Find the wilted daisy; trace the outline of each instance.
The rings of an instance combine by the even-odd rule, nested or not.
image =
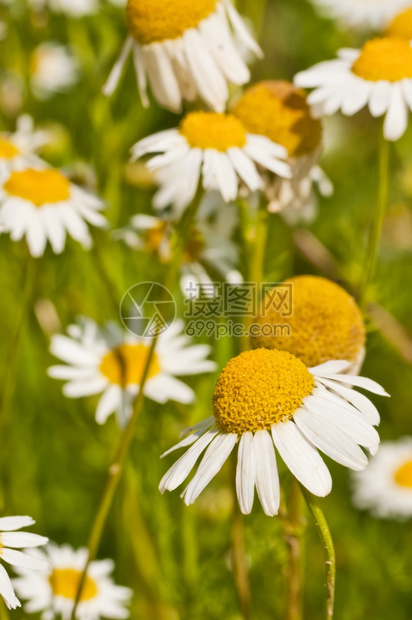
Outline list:
[[[126,18],[129,34],[120,56],[104,88],[105,94],[109,95],[115,90],[128,57],[132,53],[143,105],[148,106],[147,85],[151,87],[152,93],[159,104],[176,112],[180,111],[182,100],[193,101],[199,96],[209,106],[217,112],[224,112],[229,95],[228,83],[245,84],[250,80],[250,73],[240,53],[240,45],[261,57],[262,51],[251,35],[230,0],[128,0],[126,6]]]
[[[294,476],[312,493],[318,496],[325,496],[331,491],[332,481],[329,471],[317,449],[339,463],[354,470],[362,470],[367,466],[368,460],[360,445],[375,454],[379,444],[379,436],[373,426],[379,423],[379,414],[367,397],[346,386],[353,385],[381,395],[387,394],[379,385],[369,379],[342,374],[349,366],[348,362],[340,361],[329,362],[310,369],[294,356],[284,351],[258,349],[245,352],[230,361],[219,376],[213,396],[213,416],[188,430],[192,433],[164,455],[178,448],[193,444],[165,475],[160,484],[161,492],[174,490],[186,479],[202,452],[206,451],[196,473],[181,496],[187,505],[191,505],[221,468],[235,447],[239,443],[236,477],[236,487],[240,508],[245,515],[252,511],[255,485],[264,512],[271,517],[278,513],[280,497],[276,450]]]
[[[77,62],[68,48],[53,41],[49,41],[38,46],[33,52],[30,61],[31,87],[34,94],[38,99],[47,99],[58,93],[65,92],[77,82],[79,77],[78,66]]]
[[[52,338],[51,352],[68,365],[52,366],[48,371],[50,376],[68,381],[62,389],[65,396],[75,398],[98,394],[102,394],[96,410],[96,421],[101,424],[105,422],[110,414],[116,412],[120,427],[124,425],[130,415],[132,401],[139,391],[139,385],[151,346],[151,339],[138,337],[127,333],[112,322],[101,329],[91,319],[83,319],[82,323],[68,327],[68,336],[57,335]],[[215,363],[206,359],[210,352],[210,347],[205,345],[190,345],[190,339],[182,333],[183,321],[175,321],[159,337],[144,389],[145,396],[159,403],[166,403],[169,399],[184,403],[194,402],[195,396],[193,390],[175,376],[194,375],[215,370]]]
[[[106,220],[99,212],[103,207],[103,203],[96,197],[86,192],[70,182],[59,170],[49,168],[40,161],[36,166],[19,168],[7,173],[0,174],[0,223],[13,240],[17,241],[25,237],[31,254],[36,257],[43,255],[48,240],[55,253],[61,253],[65,246],[67,233],[86,247],[90,247],[91,241],[87,223],[100,227],[106,225]]]
[[[248,132],[261,135],[286,148],[288,155],[288,163],[291,167],[292,177],[287,179],[277,175],[265,175],[265,192],[270,203],[268,207],[271,212],[279,212],[287,208],[290,217],[308,210],[313,212],[313,182],[317,182],[321,193],[329,196],[332,191],[331,184],[317,164],[321,153],[322,127],[320,120],[313,117],[304,92],[286,81],[265,81],[257,84],[248,89],[237,102],[232,110],[234,115],[241,120]]]
[[[44,131],[35,131],[33,125],[33,121],[31,117],[27,115],[23,115],[17,120],[16,131],[13,133],[0,133],[0,174],[25,164],[36,163],[39,161],[34,154],[48,141],[48,134]]]
[[[80,580],[87,558],[88,553],[86,549],[75,550],[69,545],[58,546],[50,543],[44,552],[39,553],[39,557],[50,564],[51,571],[45,571],[35,574],[23,569],[18,569],[19,578],[12,580],[16,590],[21,598],[27,600],[24,609],[27,613],[41,613],[42,620],[52,620],[57,617],[66,620],[70,620]],[[132,590],[115,584],[111,575],[114,568],[114,561],[108,560],[91,561],[76,613],[76,619],[81,620],[98,620],[102,618],[121,619],[129,617],[130,613],[127,607],[132,596]]]
[[[384,28],[395,14],[410,4],[410,0],[311,0],[311,2],[321,10],[324,15],[339,19],[341,21],[349,27],[360,27],[378,29]]]
[[[311,367],[333,360],[345,360],[352,363],[348,370],[353,374],[357,374],[364,360],[365,352],[366,331],[363,316],[353,297],[337,284],[322,277],[304,275],[290,278],[267,292],[253,326],[252,343],[255,348],[262,347],[287,351],[302,360],[306,366]]]
[[[381,518],[392,518],[402,520],[412,518],[412,437],[403,437],[396,441],[389,441],[383,442],[378,453],[371,461],[367,471],[358,474],[352,478],[353,486],[353,501],[356,507],[369,510],[375,516]]]
[[[31,548],[44,545],[49,541],[45,537],[30,533],[17,531],[36,523],[31,517],[26,516],[0,517],[0,559],[13,566],[15,570],[22,568],[27,569],[28,574],[35,570],[48,570],[48,563],[45,559],[34,556]],[[22,605],[15,595],[13,586],[6,571],[0,562],[0,593],[9,609],[14,609]],[[30,548],[30,550],[20,551],[15,550],[22,548]]]
[[[191,112],[184,117],[178,129],[171,129],[157,133],[138,142],[132,149],[132,155],[134,160],[147,154],[162,153],[150,158],[147,164],[148,169],[156,172],[160,188],[153,200],[155,208],[162,209],[172,204],[179,213],[194,199],[200,179],[205,190],[219,190],[225,203],[236,199],[238,195],[239,178],[251,192],[263,188],[262,175],[257,171],[255,163],[263,169],[269,170],[283,177],[291,177],[290,168],[283,160],[287,155],[286,149],[264,136],[249,134],[241,122],[232,115],[207,112]]]
[[[377,117],[384,115],[384,137],[388,140],[395,141],[403,135],[407,127],[409,110],[412,106],[412,48],[409,41],[394,37],[384,37],[367,41],[361,50],[349,49],[340,50],[338,59],[322,62],[305,71],[298,73],[295,78],[296,85],[316,89],[308,96],[308,102],[313,105],[317,115],[332,114],[340,109],[344,115],[351,116],[367,105],[372,116]]]

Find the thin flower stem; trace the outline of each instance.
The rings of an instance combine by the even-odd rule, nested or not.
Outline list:
[[[9,610],[8,610],[4,601],[1,601],[0,606],[0,620],[9,620],[10,618]]]
[[[369,288],[375,275],[381,241],[383,225],[387,206],[389,181],[389,143],[382,135],[379,151],[379,170],[378,193],[377,205],[374,210],[368,237],[365,261],[358,297],[360,309],[365,310],[368,300],[368,296]]]
[[[319,535],[324,546],[326,557],[326,611],[325,620],[333,620],[334,610],[335,587],[336,571],[336,562],[334,546],[330,531],[324,515],[313,495],[300,485],[301,490],[307,505],[316,525]]]
[[[118,298],[115,285],[114,284],[107,272],[101,252],[97,244],[91,249],[91,254],[97,271],[106,290],[107,295],[112,307],[115,316],[119,316],[120,297]]]
[[[287,590],[287,603],[285,620],[302,620],[302,591],[303,569],[304,553],[303,544],[304,522],[302,512],[302,495],[297,481],[293,477],[289,500],[289,508],[285,524],[285,535],[289,556],[289,560]]]
[[[71,616],[72,620],[76,620],[76,612],[86,579],[89,566],[96,556],[107,519],[119,481],[122,476],[125,464],[134,435],[136,424],[140,414],[144,400],[144,390],[155,351],[158,339],[157,334],[152,341],[145,364],[139,386],[139,392],[134,402],[131,417],[122,435],[112,463],[109,469],[109,474],[99,507],[95,517],[87,547],[88,557],[80,579]],[[195,198],[182,217],[176,229],[173,243],[174,253],[165,278],[165,287],[173,290],[179,270],[182,254],[191,228],[199,208],[204,192],[200,184]]]
[[[233,568],[236,587],[244,620],[251,620],[251,598],[248,573],[245,552],[243,515],[240,510],[235,492],[234,502],[232,528],[233,556]]]
[[[37,260],[29,254],[25,268],[25,284],[21,307],[21,312],[9,347],[7,359],[7,364],[2,383],[3,387],[3,394],[0,405],[3,422],[7,413],[13,395],[18,361],[21,343],[28,317],[33,304],[33,297],[35,290],[35,285],[37,266]]]

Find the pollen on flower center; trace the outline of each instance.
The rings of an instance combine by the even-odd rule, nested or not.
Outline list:
[[[224,152],[233,147],[243,147],[246,143],[246,131],[240,120],[229,114],[221,114],[210,112],[193,112],[186,115],[180,125],[179,131],[186,139],[188,143],[192,148],[213,149]]]
[[[75,600],[82,572],[75,569],[67,568],[65,569],[54,569],[49,577],[49,582],[55,596],[60,596],[71,600]],[[98,589],[96,583],[91,577],[87,576],[83,588],[80,600],[84,601],[93,599],[98,594]]]
[[[245,352],[230,361],[223,370],[217,381],[213,397],[213,412],[218,426],[223,432],[240,434],[250,431],[254,432],[265,429],[270,429],[273,424],[291,419],[296,410],[301,406],[302,400],[312,392],[314,385],[313,377],[303,363],[292,355],[283,351],[259,349]]]
[[[140,44],[145,45],[170,39],[175,39],[182,36],[186,30],[197,27],[200,22],[214,12],[218,0],[128,0],[126,7],[126,17],[128,28],[131,34]]]
[[[400,486],[412,489],[412,460],[406,462],[400,466],[394,475],[395,482]]]
[[[18,155],[19,151],[15,145],[6,138],[0,136],[0,158],[7,159],[12,159]]]
[[[259,328],[257,336],[252,339],[253,346],[286,350],[300,359],[309,367],[331,360],[339,360],[356,361],[365,344],[365,327],[362,315],[355,301],[346,291],[336,284],[324,278],[312,276],[298,276],[285,281],[283,284],[268,292],[262,302],[256,322]]]
[[[403,12],[396,16],[392,22],[387,29],[386,34],[390,37],[398,37],[403,39],[412,40],[412,8],[408,8]]]
[[[100,365],[100,372],[113,384],[122,386],[133,385],[137,385],[140,383],[150,348],[142,343],[137,344],[123,344],[111,350],[104,356]],[[154,353],[147,378],[151,378],[158,374],[160,367],[158,357]]]
[[[23,171],[14,171],[4,185],[3,188],[9,195],[18,197],[28,201],[39,207],[48,204],[67,200],[70,196],[70,183],[58,170],[45,170],[27,169]]]
[[[406,78],[412,78],[412,49],[409,41],[398,38],[393,38],[387,37],[382,39],[377,38],[367,42],[362,49],[359,57],[354,63],[352,67],[352,72],[356,75],[370,81],[387,80],[391,82],[396,82]]]
[[[322,137],[322,126],[319,120],[313,118],[304,91],[285,81],[265,81],[249,88],[237,102],[233,110],[233,114],[240,119],[249,133],[263,135],[286,148],[290,156],[299,156],[314,152],[320,145]]]

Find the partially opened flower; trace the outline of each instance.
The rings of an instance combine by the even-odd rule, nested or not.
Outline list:
[[[34,574],[24,569],[17,569],[18,577],[12,581],[21,599],[28,600],[23,609],[28,613],[41,613],[42,620],[52,620],[57,617],[66,620],[70,620],[80,580],[87,558],[88,553],[86,549],[75,550],[68,545],[58,546],[54,544],[49,544],[44,552],[38,553],[39,557],[50,565],[51,571],[45,571]],[[108,559],[90,562],[86,579],[76,612],[76,619],[81,620],[98,620],[102,618],[121,619],[129,617],[130,613],[127,607],[130,603],[132,592],[129,588],[116,585],[111,575],[114,568],[114,562]]]
[[[357,508],[369,510],[375,516],[381,518],[389,518],[404,520],[412,517],[412,437],[404,437],[396,441],[389,441],[383,442],[378,453],[371,461],[367,471],[352,476],[353,490],[353,502]]]
[[[261,169],[269,170],[283,177],[291,177],[290,168],[283,160],[287,154],[285,147],[274,143],[266,136],[249,134],[243,124],[233,115],[202,112],[191,112],[185,116],[178,129],[166,130],[145,138],[137,143],[132,150],[133,160],[147,154],[162,153],[149,159],[146,166],[152,171],[156,171],[160,188],[153,201],[155,208],[162,209],[172,204],[179,213],[194,199],[200,179],[205,190],[218,190],[226,203],[237,199],[239,188],[239,178],[251,192],[262,189],[264,185],[262,177],[255,164],[259,164]]]
[[[69,48],[53,41],[48,41],[36,47],[32,54],[30,62],[31,86],[34,95],[39,99],[48,99],[57,93],[64,92],[71,88],[78,80],[79,76],[78,65]]]
[[[330,194],[332,190],[330,183],[317,165],[321,153],[322,127],[320,120],[313,117],[304,92],[286,81],[265,81],[257,84],[248,89],[237,102],[232,111],[235,116],[241,120],[248,132],[265,136],[275,143],[282,145],[288,152],[288,162],[291,167],[292,176],[289,180],[281,176],[267,174],[265,180],[265,192],[270,202],[268,209],[273,212],[278,212],[288,208],[290,214],[312,209],[314,199],[312,187],[314,181],[318,182],[321,193]]]
[[[182,100],[193,101],[199,96],[210,107],[219,112],[224,112],[229,95],[228,83],[241,85],[249,82],[250,74],[240,51],[240,45],[259,56],[263,54],[251,35],[230,0],[134,0],[128,0],[126,6],[126,17],[129,34],[120,56],[104,88],[105,94],[110,95],[118,84],[123,67],[132,52],[142,101],[148,107],[147,86],[149,82],[153,95],[159,104],[176,112],[180,111]]]
[[[34,130],[32,117],[24,115],[17,120],[16,131],[13,133],[0,133],[0,174],[8,171],[14,168],[39,162],[35,154],[41,147],[47,143],[48,137],[47,132],[43,131]]]
[[[252,335],[252,345],[257,348],[261,347],[288,351],[303,361],[309,368],[333,360],[345,360],[352,363],[348,371],[357,375],[364,360],[365,352],[366,331],[363,316],[353,297],[337,284],[322,277],[304,275],[287,279],[277,287],[268,291],[261,304]]]
[[[312,3],[319,8],[324,15],[339,19],[344,24],[350,27],[358,27],[378,29],[384,28],[395,14],[410,4],[410,0],[311,0]]]
[[[230,361],[219,376],[213,398],[213,416],[190,429],[191,433],[164,456],[173,450],[193,444],[165,475],[160,484],[161,492],[174,490],[187,478],[201,454],[206,451],[196,473],[182,494],[186,505],[192,504],[221,468],[237,444],[239,443],[236,478],[237,495],[242,512],[248,514],[252,510],[255,486],[264,512],[271,517],[278,513],[280,497],[276,450],[297,480],[316,496],[325,496],[331,491],[332,481],[329,471],[317,449],[339,463],[354,470],[362,470],[367,466],[368,460],[360,445],[375,454],[379,444],[379,436],[373,426],[379,423],[379,414],[368,398],[347,386],[351,384],[382,395],[387,394],[379,385],[369,379],[341,374],[348,366],[348,362],[334,361],[309,369],[298,359],[284,351],[258,349],[245,352]]]
[[[30,533],[17,531],[36,523],[31,517],[26,516],[0,517],[0,559],[12,565],[15,569],[24,568],[28,572],[40,570],[48,571],[49,565],[45,559],[36,557],[31,550],[19,551],[15,549],[27,548],[31,548],[45,545],[49,541],[45,537]],[[0,563],[0,593],[9,609],[14,609],[22,605],[15,595],[13,586],[4,567]]]
[[[87,223],[100,227],[106,226],[106,220],[100,212],[104,204],[96,197],[86,192],[70,182],[60,171],[48,167],[40,161],[31,167],[22,166],[8,173],[0,174],[0,224],[13,240],[17,241],[25,237],[31,254],[36,257],[43,255],[48,240],[55,253],[61,253],[65,246],[67,233],[86,247],[90,247],[91,241]]]
[[[129,334],[111,322],[101,329],[90,319],[83,319],[82,323],[68,327],[69,336],[55,335],[52,340],[51,352],[68,365],[52,366],[49,370],[49,376],[67,381],[62,391],[67,397],[76,398],[98,394],[102,394],[96,410],[96,419],[98,423],[104,423],[110,414],[115,412],[120,426],[124,426],[130,415],[132,402],[139,391],[139,386],[151,345],[151,340]],[[165,403],[170,399],[182,403],[194,402],[195,395],[192,389],[175,376],[195,375],[215,370],[215,363],[206,359],[210,352],[210,347],[206,345],[190,345],[190,339],[182,334],[183,322],[176,321],[160,334],[150,366],[147,381],[144,388],[145,396],[159,403]]]
[[[308,102],[313,105],[317,115],[329,115],[341,110],[344,115],[351,116],[367,105],[372,116],[379,117],[385,115],[383,131],[386,140],[397,141],[404,133],[407,127],[409,111],[412,107],[412,48],[409,41],[396,37],[384,37],[367,41],[361,50],[351,49],[340,50],[337,59],[320,63],[305,71],[298,73],[295,77],[295,85],[315,89],[308,97]]]

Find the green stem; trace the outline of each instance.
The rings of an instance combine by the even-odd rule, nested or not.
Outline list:
[[[243,516],[240,510],[235,491],[234,494],[234,504],[232,522],[233,568],[236,587],[242,612],[243,620],[251,620],[251,598],[248,573],[246,561],[244,538],[244,531]]]
[[[8,620],[10,619],[10,615],[8,610],[4,602],[2,601],[1,600],[0,607],[0,620]]]
[[[103,258],[100,250],[98,246],[95,244],[91,251],[92,257],[97,271],[106,290],[107,295],[113,310],[116,317],[119,313],[120,299],[116,293],[116,287],[109,276],[105,267]]]
[[[35,290],[35,278],[37,267],[36,259],[29,254],[25,269],[25,284],[21,308],[21,312],[9,348],[8,354],[6,360],[7,365],[2,383],[3,387],[3,395],[0,404],[0,410],[4,420],[8,410],[14,392],[15,378],[20,348],[25,328],[29,313],[32,308],[33,297]]]
[[[285,536],[289,554],[289,560],[287,590],[287,604],[285,620],[302,620],[302,589],[303,567],[303,539],[304,525],[302,511],[302,497],[298,482],[293,477],[289,501],[289,509],[285,525]]]
[[[325,620],[333,620],[335,591],[336,567],[336,562],[334,546],[330,531],[324,515],[313,495],[300,485],[301,490],[318,531],[321,540],[324,546],[326,558],[326,611]]]
[[[387,206],[388,196],[389,172],[388,166],[389,162],[389,143],[382,135],[379,151],[379,170],[378,193],[377,204],[373,212],[367,244],[365,262],[358,297],[360,307],[365,310],[368,299],[368,290],[372,282],[375,275],[380,246],[383,226]]]
[[[132,415],[122,435],[112,463],[109,469],[109,474],[99,507],[95,517],[88,543],[88,558],[80,579],[72,612],[71,619],[75,620],[77,607],[79,603],[86,579],[89,566],[96,556],[113,499],[116,490],[124,469],[125,464],[134,435],[136,424],[140,414],[144,400],[144,390],[155,351],[158,339],[158,334],[152,340],[139,385],[139,392],[134,402]],[[188,207],[176,229],[173,242],[174,252],[165,280],[165,288],[174,288],[175,281],[178,274],[182,255],[189,232],[194,221],[203,196],[203,190],[200,185],[192,204]]]

